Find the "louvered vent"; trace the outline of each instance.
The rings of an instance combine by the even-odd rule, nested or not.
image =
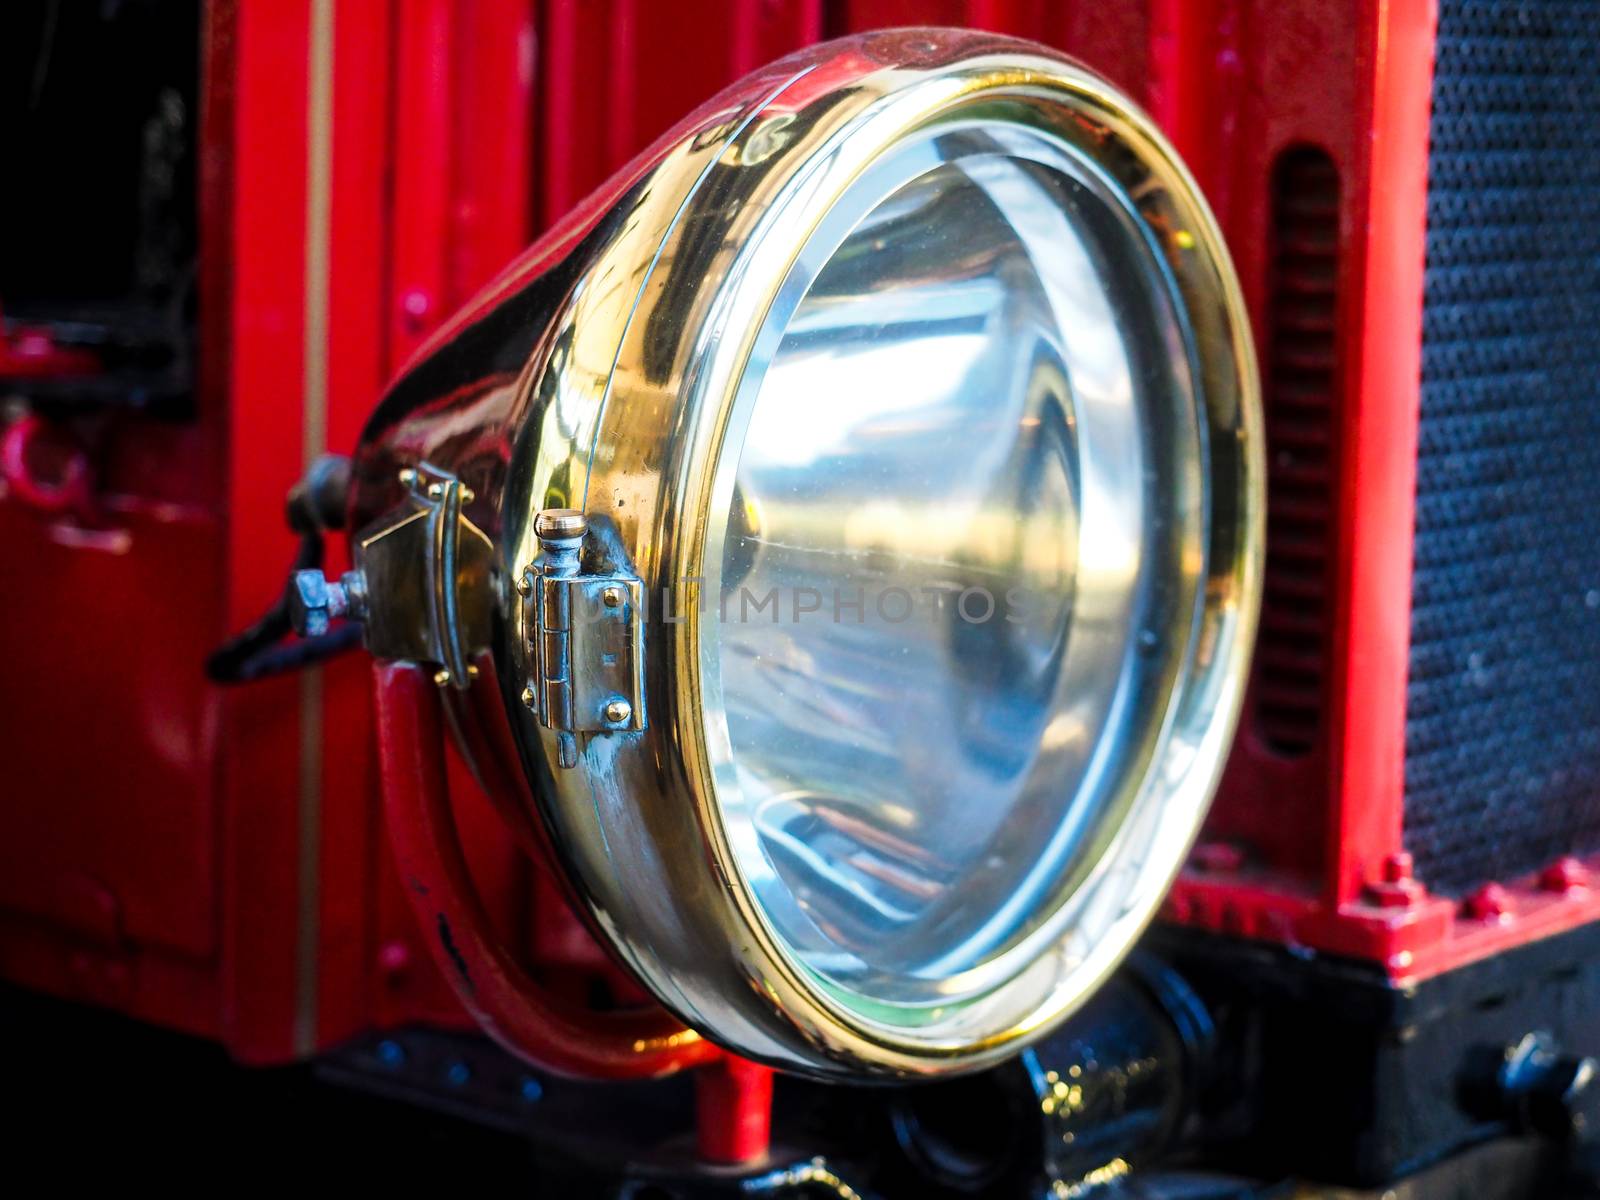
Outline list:
[[[1314,147],[1294,147],[1281,154],[1273,178],[1273,237],[1264,382],[1268,454],[1268,536],[1262,626],[1257,648],[1256,713],[1260,734],[1271,749],[1288,757],[1312,750],[1323,718],[1334,529],[1334,400],[1337,385],[1336,290],[1338,271],[1339,178],[1330,156]]]

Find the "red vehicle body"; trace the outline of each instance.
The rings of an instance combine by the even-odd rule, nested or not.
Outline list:
[[[431,960],[399,884],[383,819],[378,739],[369,664],[352,659],[236,689],[206,683],[205,655],[274,601],[293,551],[281,497],[320,453],[349,451],[383,386],[432,332],[512,258],[681,115],[744,73],[801,46],[853,31],[912,24],[965,25],[1036,39],[1079,58],[1143,102],[1189,163],[1227,234],[1255,323],[1271,439],[1298,436],[1308,453],[1271,474],[1266,614],[1245,721],[1204,839],[1164,910],[1169,923],[1372,963],[1399,989],[1600,917],[1599,859],[1563,853],[1532,874],[1441,897],[1413,873],[1402,822],[1434,8],[1427,0],[794,0],[284,0],[206,0],[199,18],[197,361],[191,418],[14,412],[7,427],[0,518],[5,655],[14,685],[3,728],[5,800],[0,806],[0,977],[216,1041],[246,1064],[302,1060],[379,1031],[414,1025],[476,1028]],[[641,997],[562,904],[558,884],[519,853],[472,777],[452,753],[449,792],[472,871],[498,932],[556,992],[580,997],[599,980],[625,1000]],[[98,363],[42,328],[12,319],[0,344],[0,390],[27,397],[31,378],[93,375]],[[702,1145],[736,1160],[753,1144],[736,1131],[738,1105],[715,1094]]]

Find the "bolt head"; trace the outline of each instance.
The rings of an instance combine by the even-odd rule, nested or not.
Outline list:
[[[631,705],[624,699],[616,696],[605,704],[603,714],[607,722],[613,724],[621,724],[629,720],[632,715]]]
[[[289,617],[291,626],[299,636],[308,638],[320,636],[328,631],[331,603],[327,581],[319,569],[295,571],[289,591]]]

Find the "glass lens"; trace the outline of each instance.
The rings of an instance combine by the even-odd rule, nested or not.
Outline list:
[[[1151,529],[1161,524],[1160,453],[1147,396],[1172,386],[1167,359],[1179,336],[1145,283],[1153,270],[1122,218],[1083,181],[1039,162],[992,151],[958,155],[918,174],[872,206],[814,273],[764,370],[738,458],[717,594],[721,689],[734,787],[720,797],[735,853],[777,933],[805,966],[840,987],[889,1003],[925,1003],[996,982],[970,974],[1035,929],[1088,866],[1144,735],[1123,729],[1129,709],[1154,702],[1164,644]]]

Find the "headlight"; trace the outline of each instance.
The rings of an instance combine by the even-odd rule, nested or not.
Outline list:
[[[915,31],[851,39],[780,64],[715,101],[508,277],[393,389],[366,436],[358,507],[375,516],[393,505],[398,467],[471,483],[470,530],[500,581],[481,624],[542,814],[593,921],[645,984],[688,1023],[742,1054],[811,1073],[932,1073],[990,1063],[1050,1028],[1103,981],[1151,917],[1205,815],[1239,707],[1261,576],[1261,428],[1245,313],[1219,234],[1192,181],[1145,117],[1096,75],[1036,47],[977,35]]]

